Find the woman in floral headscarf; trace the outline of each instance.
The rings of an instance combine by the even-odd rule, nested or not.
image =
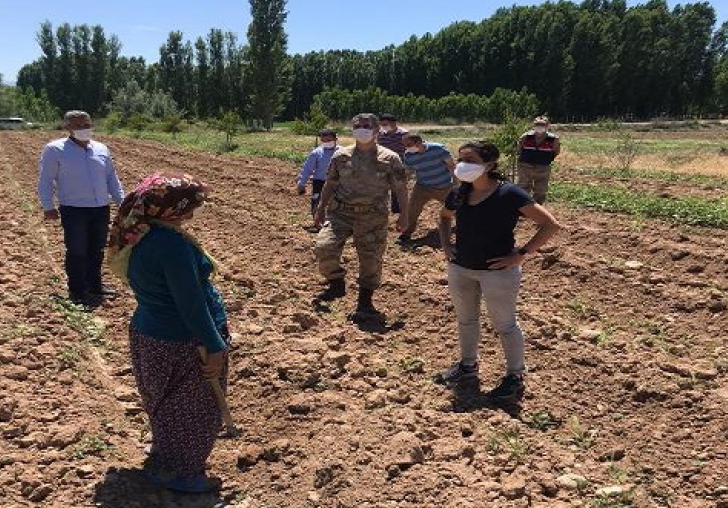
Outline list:
[[[220,378],[224,382],[227,372],[227,352],[229,339],[225,309],[220,295],[209,280],[216,270],[215,261],[182,226],[206,200],[209,189],[204,183],[188,175],[153,174],[144,179],[121,205],[112,227],[109,250],[111,270],[132,287],[138,304],[131,321],[130,344],[133,370],[144,407],[149,416],[153,437],[151,452],[160,466],[160,473],[147,477],[171,489],[186,492],[204,492],[212,490],[212,485],[203,472],[221,423],[221,416],[212,387],[205,379]],[[207,349],[207,361],[202,364],[198,351],[200,345]]]

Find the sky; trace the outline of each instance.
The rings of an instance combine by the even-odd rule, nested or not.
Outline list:
[[[87,2],[64,2],[57,0],[0,0],[1,25],[0,50],[0,73],[5,83],[13,83],[19,68],[41,56],[35,37],[42,21],[49,20],[55,27],[60,23],[102,25],[107,35],[116,34],[123,44],[122,54],[129,56],[144,56],[149,63],[158,60],[160,46],[171,30],[181,30],[191,42],[215,28],[236,32],[243,41],[250,20],[249,5],[246,0],[102,0]],[[346,0],[289,0],[286,30],[289,36],[289,53],[302,53],[314,50],[341,49],[369,50],[403,42],[411,36],[433,33],[455,21],[467,20],[479,21],[492,15],[500,6],[535,5],[543,2],[516,0],[419,0],[413,1],[391,0],[368,0],[361,2]],[[713,0],[719,22],[728,19],[728,0]],[[671,7],[680,2],[667,0]],[[643,2],[628,0],[629,5]]]

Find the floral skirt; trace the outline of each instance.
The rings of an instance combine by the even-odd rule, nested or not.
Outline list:
[[[202,374],[198,344],[168,342],[145,335],[130,327],[130,347],[133,371],[144,409],[149,416],[153,439],[152,451],[163,472],[178,476],[187,476],[204,473],[206,462],[213,448],[216,437],[221,427],[221,414],[212,387]],[[220,382],[225,390],[228,367],[226,363]],[[223,336],[229,343],[229,336],[226,329]]]

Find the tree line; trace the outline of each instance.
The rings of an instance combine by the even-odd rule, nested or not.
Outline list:
[[[329,119],[344,121],[350,119],[352,111],[393,111],[409,122],[425,122],[433,120],[458,122],[456,123],[483,121],[493,123],[501,123],[510,117],[519,118],[531,117],[539,113],[539,103],[536,96],[524,89],[520,91],[497,89],[489,96],[470,94],[457,94],[453,93],[437,98],[430,98],[423,96],[416,96],[411,93],[402,96],[392,95],[378,87],[370,87],[366,89],[350,91],[336,88],[328,88],[314,97],[313,110],[322,113]]]
[[[290,88],[289,63],[286,53],[287,39],[284,29],[286,0],[249,0],[253,18],[247,33],[249,44],[242,44],[235,33],[212,28],[206,37],[199,37],[192,43],[179,31],[171,31],[160,49],[158,61],[149,63],[142,57],[120,56],[122,45],[117,36],[107,35],[101,26],[60,24],[55,30],[50,22],[43,23],[36,37],[43,56],[20,69],[17,80],[17,87],[45,93],[52,104],[62,110],[83,109],[94,115],[105,114],[117,104],[122,117],[131,110],[137,111],[140,98],[148,97],[161,107],[152,109],[170,113],[181,112],[184,116],[204,118],[221,115],[228,111],[235,111],[253,123],[269,128],[273,120],[282,110]]]
[[[253,17],[244,43],[233,33],[215,29],[191,42],[179,30],[170,33],[156,62],[148,63],[143,58],[120,56],[121,44],[117,36],[106,34],[101,26],[43,24],[37,36],[43,57],[20,69],[17,86],[45,93],[52,104],[60,109],[83,108],[95,114],[104,114],[119,93],[133,81],[151,97],[155,93],[167,94],[186,117],[210,118],[229,110],[268,129],[274,119],[304,118],[314,104],[333,118],[350,116],[356,107],[414,117],[418,120],[463,119],[490,119],[504,116],[506,109],[544,112],[562,121],[595,119],[602,117],[643,119],[659,116],[697,116],[728,113],[728,24],[716,28],[716,12],[706,1],[669,8],[665,0],[653,0],[629,8],[624,0],[586,0],[579,5],[568,1],[499,9],[493,16],[479,22],[457,22],[436,33],[411,38],[401,45],[391,45],[377,51],[332,50],[286,55],[286,0],[250,0]]]
[[[287,111],[288,116],[300,116],[326,87],[359,90],[372,86],[385,89],[392,95],[412,94],[431,98],[445,97],[451,93],[490,95],[498,89],[520,90],[524,88],[537,96],[541,110],[560,120],[593,119],[601,117],[648,118],[663,115],[702,115],[728,112],[728,58],[726,51],[728,24],[715,29],[716,13],[708,2],[676,6],[672,11],[664,0],[654,0],[628,8],[624,0],[587,0],[580,4],[564,1],[499,9],[493,16],[480,22],[457,22],[432,35],[411,38],[401,45],[392,45],[377,51],[322,51],[293,56],[293,98]]]

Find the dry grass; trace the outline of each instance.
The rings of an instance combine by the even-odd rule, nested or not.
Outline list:
[[[648,154],[638,155],[633,165],[634,169],[650,171],[671,171],[690,174],[702,174],[711,176],[728,177],[728,157],[715,154],[689,155],[681,155],[672,153],[664,154]],[[560,165],[567,168],[611,167],[612,161],[608,155],[601,153],[588,154],[571,152],[566,147],[558,159]]]

